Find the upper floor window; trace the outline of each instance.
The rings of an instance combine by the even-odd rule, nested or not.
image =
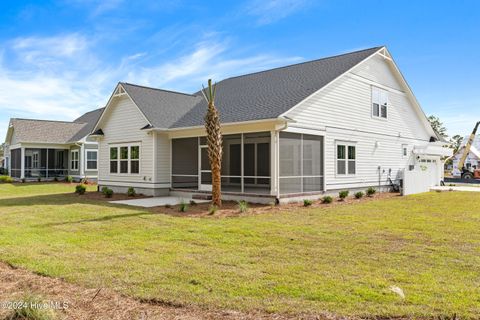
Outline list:
[[[373,117],[383,118],[386,119],[388,115],[388,92],[385,90],[376,87],[372,87],[372,113]]]

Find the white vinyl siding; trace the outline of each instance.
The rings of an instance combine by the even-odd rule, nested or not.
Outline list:
[[[153,134],[141,129],[147,124],[147,120],[133,103],[128,96],[115,97],[98,126],[104,131],[104,137],[99,140],[99,150],[98,159],[106,159],[98,162],[99,170],[99,181],[118,182],[125,183],[126,187],[130,183],[140,183],[144,185],[150,185],[155,180],[153,176],[154,172],[153,167]],[[128,174],[110,173],[110,147],[118,147],[121,145],[136,145],[140,146],[140,158],[138,160],[139,174]],[[120,170],[120,165],[118,165],[118,173]],[[120,152],[117,156],[120,157]]]
[[[388,173],[395,180],[400,176],[399,170],[406,168],[411,160],[410,157],[402,157],[401,149],[403,144],[409,145],[409,151],[416,145],[423,145],[429,142],[430,135],[421,120],[419,114],[406,94],[402,91],[386,60],[374,58],[361,64],[324,89],[314,94],[288,113],[284,115],[295,120],[288,127],[315,130],[325,133],[325,168],[326,190],[333,190],[347,188],[358,188],[387,183]],[[351,141],[355,141],[356,153],[355,175],[337,176],[336,147],[338,141]],[[372,86],[387,90],[389,103],[388,116],[388,121],[379,121],[372,118]],[[382,71],[381,76],[375,73]]]

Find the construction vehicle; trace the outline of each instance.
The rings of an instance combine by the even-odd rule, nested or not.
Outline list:
[[[465,165],[466,160],[469,154],[476,135],[478,129],[480,125],[480,121],[478,122],[477,122],[467,142],[463,151],[463,153],[458,164],[458,169],[460,170],[462,179],[480,179],[480,168],[467,168]]]

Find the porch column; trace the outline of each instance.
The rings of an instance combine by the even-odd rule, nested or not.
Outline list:
[[[278,161],[279,155],[278,150],[278,133],[275,131],[271,131],[271,140],[270,147],[271,145],[270,152],[271,153],[270,160],[271,164],[270,165],[271,169],[270,171],[271,195],[279,197],[279,189],[278,172],[279,174],[278,165]]]
[[[81,179],[85,178],[86,157],[85,145],[82,143],[80,147],[79,156],[79,160],[78,158],[79,164],[80,177]],[[98,163],[98,160],[97,158],[97,162]],[[98,158],[98,156],[96,157]],[[97,166],[99,165],[97,164]]]
[[[25,148],[23,147],[21,147],[21,171],[20,178],[23,179],[25,178]]]

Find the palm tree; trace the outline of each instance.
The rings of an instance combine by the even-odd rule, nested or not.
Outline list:
[[[222,137],[219,113],[215,106],[216,84],[212,86],[212,80],[208,79],[208,88],[203,87],[203,91],[202,92],[208,104],[208,109],[205,118],[205,125],[207,136],[208,155],[211,169],[212,179],[212,204],[219,207],[221,206],[221,168],[223,152],[222,141],[223,141]]]

